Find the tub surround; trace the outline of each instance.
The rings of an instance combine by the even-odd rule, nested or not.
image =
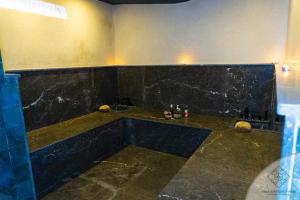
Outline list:
[[[263,115],[268,109],[270,115],[274,114],[276,99],[275,100],[276,92],[274,88],[275,80],[274,71],[274,65],[270,64],[259,64],[255,65],[205,65],[135,66],[99,67],[45,70],[13,71],[11,72],[21,74],[20,86],[27,130],[29,131],[60,122],[95,111],[100,104],[113,104],[118,102],[118,100],[126,100],[127,102],[140,107],[149,108],[165,109],[170,103],[177,104],[189,105],[191,112],[208,115],[227,116],[239,117],[240,113],[243,113],[246,108],[251,112],[257,115]]]
[[[274,65],[205,65],[203,66],[160,66],[134,67],[118,68],[118,86],[120,98],[130,98],[135,105],[142,106],[146,108],[154,108],[163,109],[168,108],[170,104],[188,105],[191,111],[196,113],[208,115],[239,117],[240,113],[243,113],[247,107],[250,112],[263,116],[265,111],[269,111],[269,114],[274,113],[275,98],[276,94],[274,88],[275,86]]]
[[[96,163],[113,154],[129,144],[173,154],[189,158],[184,166],[159,195],[158,199],[167,200],[177,198],[194,200],[199,197],[206,199],[223,198],[244,199],[249,186],[262,169],[280,156],[281,135],[265,131],[254,131],[250,133],[239,134],[232,128],[236,118],[246,109],[257,115],[263,115],[267,110],[269,115],[273,115],[276,102],[274,71],[274,65],[188,65],[184,66],[125,66],[98,68],[17,71],[21,76],[21,88],[23,108],[25,117],[37,191],[40,197],[91,167]],[[166,121],[162,117],[162,112],[170,103],[188,105],[190,110],[194,114],[188,119]],[[114,104],[123,101],[139,107],[128,111],[104,113],[94,112],[100,104]],[[208,137],[197,137],[197,130],[208,130],[212,130]],[[173,130],[176,126],[185,127],[178,131]],[[103,148],[95,148],[102,143]],[[164,135],[157,134],[165,131]],[[186,142],[181,147],[181,142]],[[153,123],[157,126],[148,125]]]
[[[27,130],[32,130],[53,124],[95,111],[100,104],[111,104],[114,102],[117,95],[117,69],[111,68],[83,68],[79,69],[68,69],[44,70],[22,71],[15,71],[13,72],[21,74],[20,86],[23,108]]]
[[[219,196],[223,199],[244,199],[248,188],[256,176],[268,165],[280,157],[281,136],[267,131],[254,131],[251,133],[237,133],[232,127],[234,122],[234,118],[224,117],[218,117],[206,116],[194,114],[188,119],[166,121],[162,117],[161,111],[153,110],[146,110],[137,108],[122,112],[99,113],[98,112],[60,123],[29,132],[28,137],[32,153],[50,144],[61,141],[65,139],[106,124],[119,119],[128,118],[178,125],[196,128],[208,128],[212,130],[210,134],[200,147],[196,150],[183,167],[159,195],[159,199],[167,200],[176,198],[181,199],[199,199],[199,197],[206,199],[218,199]]]
[[[199,146],[203,142],[210,132],[209,130],[176,125],[172,125],[144,120],[139,120],[131,118],[121,118],[87,131],[83,132],[78,135],[54,143],[31,153],[31,158],[38,197],[41,197],[60,186],[67,180],[79,175],[97,163],[114,154],[128,145],[132,145],[158,151],[159,152],[167,153],[186,158],[190,157]]]

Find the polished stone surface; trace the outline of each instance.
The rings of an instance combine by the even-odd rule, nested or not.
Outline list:
[[[168,108],[170,104],[188,105],[191,111],[195,113],[213,115],[232,116],[237,117],[247,109],[252,113],[256,115],[264,116],[265,111],[269,111],[269,114],[274,113],[275,109],[275,75],[274,77],[275,70],[273,65],[204,65],[202,66],[157,66],[135,67],[119,67],[118,72],[118,89],[120,98],[130,98],[135,105],[147,108],[156,108],[163,109]]]
[[[277,134],[267,131],[259,131],[255,130],[250,133],[238,133],[233,129],[234,119],[227,117],[217,117],[192,114],[189,119],[173,120],[168,121],[164,120],[161,112],[156,110],[145,110],[137,108],[128,111],[115,113],[101,113],[97,112],[59,124],[33,131],[28,134],[29,142],[32,151],[55,142],[97,127],[117,119],[124,117],[143,119],[171,124],[177,124],[197,128],[210,128],[212,132],[186,163],[184,166],[165,188],[161,193],[160,199],[196,199],[244,199],[248,188],[256,176],[267,166],[280,157],[281,134]]]
[[[69,181],[57,190],[45,196],[42,200],[71,200],[75,199],[80,200],[142,200],[151,200],[156,198],[159,193],[163,188],[179,170],[185,162],[185,158],[137,147],[132,146],[128,146],[116,154],[103,161],[79,176]]]
[[[143,67],[119,67],[118,70],[118,94],[120,98],[125,98],[130,99],[131,103],[134,105],[142,107],[144,104],[144,78],[145,68]]]
[[[274,65],[204,65],[168,66],[144,66],[128,67],[124,66],[114,67],[97,67],[62,69],[19,71],[11,71],[11,73],[17,73],[21,75],[21,88],[22,100],[25,117],[26,127],[28,131],[61,122],[76,117],[96,111],[97,107],[101,104],[114,104],[120,101],[146,108],[154,108],[163,109],[172,104],[188,105],[192,113],[238,117],[242,113],[248,108],[249,112],[258,116],[263,116],[268,109],[270,115],[274,114],[275,106],[276,102],[274,85],[275,81],[274,76]]]
[[[64,183],[64,181],[77,176],[97,163],[119,151],[121,149],[128,145],[132,145],[188,158],[189,158],[209,134],[210,130],[187,127],[187,126],[172,125],[145,120],[141,120],[130,118],[121,118],[87,131],[82,132],[78,135],[56,142],[31,153],[31,158],[37,193],[38,197],[42,197],[50,191],[52,191]]]
[[[20,86],[21,91],[23,108],[27,131],[32,130],[60,122],[89,113],[96,111],[100,104],[113,104],[117,95],[117,68],[80,68],[78,69],[66,69],[44,70],[20,71],[13,71],[21,75]]]
[[[159,200],[171,200],[175,197],[179,199],[189,200],[208,199],[216,200],[223,199],[227,199],[244,200],[246,196],[248,189],[258,174],[266,167],[276,160],[280,158],[280,144],[281,136],[268,133],[254,132],[250,134],[237,133],[229,129],[216,130],[202,145],[196,152],[187,162],[179,172],[165,188],[160,194]]]

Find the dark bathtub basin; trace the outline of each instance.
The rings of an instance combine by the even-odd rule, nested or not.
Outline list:
[[[37,194],[39,198],[54,190],[63,184],[69,179],[77,176],[99,162],[116,153],[123,148],[129,145],[132,145],[184,157],[189,158],[208,136],[211,130],[207,129],[192,128],[187,126],[173,125],[151,121],[129,118],[122,118],[75,136],[63,140],[47,146],[31,153],[31,158]]]

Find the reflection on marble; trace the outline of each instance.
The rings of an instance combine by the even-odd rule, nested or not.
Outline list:
[[[81,68],[79,69],[61,69],[53,70],[19,71],[14,71],[14,73],[21,74],[20,86],[22,97],[22,101],[27,131],[46,126],[72,118],[95,111],[100,104],[113,104],[117,95],[117,71],[113,68]]]
[[[189,199],[187,200],[226,199],[232,199],[241,200],[245,199],[249,188],[256,177],[267,166],[280,157],[280,146],[281,136],[278,134],[274,134],[266,132],[254,131],[248,134],[242,134],[230,128],[225,128],[222,130],[214,130],[197,151],[192,156],[161,192],[157,200]]]
[[[115,153],[124,147],[124,139],[122,131],[124,125],[122,120],[118,120],[94,129],[93,129],[81,134],[50,145],[41,149],[31,153],[31,159],[38,198],[61,185],[69,179],[82,173],[94,164]]]
[[[120,67],[118,70],[118,86],[120,98],[131,98],[134,103],[139,106],[143,105],[147,108],[157,108],[162,109],[167,108],[170,104],[189,105],[191,112],[203,114],[233,116],[239,116],[247,107],[249,111],[258,115],[263,115],[264,111],[274,112],[275,97],[274,82],[274,65],[205,65],[203,66],[157,66],[135,67]],[[130,83],[130,88],[127,84]]]
[[[132,146],[128,146],[109,158],[93,167],[79,176],[73,179],[58,189],[45,196],[42,200],[95,200],[151,200],[156,199],[157,195],[170,180],[175,175],[185,162],[185,158],[137,147]]]

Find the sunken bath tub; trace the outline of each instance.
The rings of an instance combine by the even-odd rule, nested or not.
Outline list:
[[[112,199],[156,199],[159,193],[178,171],[183,166],[185,162],[203,142],[212,130],[195,128],[184,126],[167,124],[153,121],[130,118],[121,118],[108,123],[80,134],[49,145],[45,147],[38,149],[31,153],[31,158],[37,194],[39,199],[95,199],[99,200]]]

